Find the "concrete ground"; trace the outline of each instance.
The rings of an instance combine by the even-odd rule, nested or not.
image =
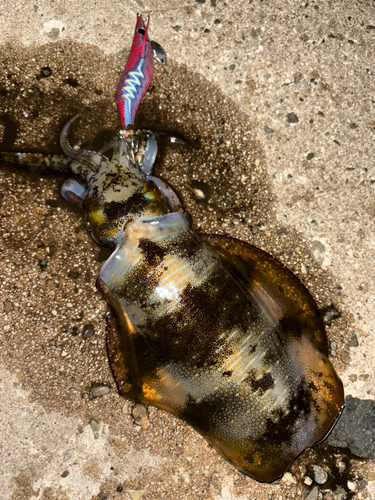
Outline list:
[[[58,152],[57,134],[65,120],[78,111],[80,121],[72,136],[72,143],[98,149],[118,126],[113,95],[132,40],[136,11],[152,9],[150,36],[164,47],[169,59],[167,68],[157,68],[153,84],[138,114],[139,126],[176,132],[189,140],[193,148],[164,151],[156,172],[177,190],[200,231],[228,234],[248,241],[278,257],[305,283],[322,309],[332,306],[326,315],[333,362],[344,383],[346,394],[365,400],[375,400],[374,198],[375,88],[375,5],[373,1],[222,0],[106,1],[39,1],[5,5],[0,10],[0,130],[1,150]],[[375,498],[375,468],[372,460],[357,460],[347,451],[321,445],[302,454],[279,484],[261,485],[234,470],[189,427],[163,412],[151,408],[135,426],[131,417],[132,404],[119,397],[107,363],[104,340],[106,304],[95,288],[95,278],[108,253],[89,241],[78,210],[73,210],[59,197],[60,180],[1,168],[0,177],[1,254],[0,417],[0,492],[3,499],[196,499],[225,500],[309,498]],[[314,465],[332,472],[325,487],[316,480]],[[207,202],[197,202],[192,192],[197,185],[206,190]],[[332,471],[341,467],[340,477]]]

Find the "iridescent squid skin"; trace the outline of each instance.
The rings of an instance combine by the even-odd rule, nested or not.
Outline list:
[[[73,149],[66,138],[70,121],[61,132],[61,144],[69,159],[49,159],[49,168],[70,176],[62,188],[62,196],[84,208],[88,231],[99,244],[113,247],[114,251],[100,271],[97,285],[111,308],[107,324],[107,347],[110,365],[120,394],[131,400],[163,409],[189,423],[226,459],[241,471],[259,481],[270,482],[280,477],[303,450],[323,440],[338,418],[344,406],[343,386],[328,358],[327,338],[315,302],[305,287],[292,273],[267,254],[246,243],[225,236],[199,235],[194,231],[189,215],[183,213],[178,198],[171,188],[151,174],[157,149],[155,135],[144,131],[135,132],[131,126],[140,101],[151,80],[153,68],[151,45],[142,18],[138,16],[131,54],[119,84],[117,96],[121,128],[113,140],[113,154],[111,160],[103,154]],[[48,168],[37,154],[31,158],[14,153],[3,153],[2,160]],[[135,87],[131,98],[123,89],[130,76]]]

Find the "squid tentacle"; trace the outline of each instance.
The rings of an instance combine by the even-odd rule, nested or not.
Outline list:
[[[10,165],[23,168],[31,172],[37,172],[43,174],[55,174],[63,176],[69,176],[72,171],[71,165],[73,160],[62,155],[48,155],[40,153],[3,152],[0,152],[0,163],[6,165]]]
[[[88,162],[90,165],[94,166],[96,170],[102,161],[108,161],[108,158],[101,154],[96,152],[85,150],[76,149],[72,147],[67,137],[69,128],[73,122],[77,119],[78,115],[74,115],[76,116],[71,117],[68,121],[63,127],[60,133],[60,143],[61,147],[66,155],[67,156],[75,160]]]
[[[61,195],[68,201],[81,208],[83,208],[83,203],[86,192],[86,188],[85,188],[84,184],[76,180],[77,179],[68,178],[64,183],[61,189]]]
[[[157,187],[159,191],[162,195],[171,211],[172,212],[184,212],[182,205],[177,195],[171,187],[166,183],[159,178],[152,176],[148,176],[147,179],[153,182]]]

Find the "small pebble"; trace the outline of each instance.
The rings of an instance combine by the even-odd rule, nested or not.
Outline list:
[[[357,484],[359,490],[363,490],[368,484],[369,483],[365,480],[359,480]]]
[[[354,492],[358,491],[357,490],[357,487],[355,483],[349,480],[347,482],[348,489]]]
[[[98,496],[99,500],[106,500],[108,498],[106,494],[105,496],[105,493],[101,491],[97,496]]]
[[[96,419],[92,418],[89,423],[93,433],[94,437],[94,439],[98,439],[99,435],[100,424],[99,423]]]
[[[117,487],[116,491],[119,493],[121,493],[123,491],[123,487],[120,483]]]
[[[198,189],[194,189],[194,195],[196,199],[201,200],[205,199],[205,195],[202,190]]]
[[[82,338],[85,340],[93,336],[94,334],[94,328],[92,324],[86,324],[88,325],[84,325],[82,333]]]
[[[310,486],[312,484],[313,480],[308,476],[307,475],[304,479],[304,484],[307,484],[305,485]]]
[[[316,262],[320,265],[323,264],[324,258],[324,256],[326,249],[325,245],[318,240],[314,240],[311,245],[311,253]]]
[[[41,78],[45,78],[49,77],[52,73],[52,70],[48,67],[42,67],[40,71],[40,76]]]
[[[256,28],[258,29],[253,28],[250,33],[251,37],[256,38],[258,38],[262,33],[262,29],[260,28]]]
[[[51,31],[46,35],[52,40],[56,40],[58,37],[60,32],[59,28],[55,27],[51,29]]]
[[[337,346],[336,342],[332,341],[330,343],[330,353],[332,357],[336,357],[337,355]]]
[[[282,480],[282,481],[285,485],[290,486],[297,483],[296,478],[289,472],[287,472],[283,475]]]
[[[318,498],[319,490],[320,489],[316,486],[312,488],[312,489],[305,498],[305,500],[317,500]]]
[[[337,464],[338,469],[339,467],[340,472],[341,472],[346,469],[346,465],[345,462],[341,461],[338,461]]]
[[[316,465],[313,466],[314,474],[314,478],[315,482],[319,484],[323,484],[327,481],[328,477],[328,475],[326,471],[321,467]]]
[[[38,262],[38,264],[41,270],[44,271],[47,267],[48,263],[46,259],[40,259]]]
[[[358,345],[359,345],[357,336],[354,333],[348,342],[347,345],[347,347],[358,347]]]
[[[5,300],[3,306],[3,312],[6,313],[7,313],[13,310],[13,305],[9,300]]]
[[[139,426],[144,430],[146,430],[150,425],[149,417],[147,408],[145,405],[141,404],[135,404],[132,409],[131,412],[133,419],[134,423],[138,426]]]
[[[341,357],[341,361],[345,364],[349,364],[351,360],[350,353],[348,352],[342,352]]]
[[[295,124],[299,122],[299,120],[296,114],[294,113],[290,113],[288,114],[287,115],[287,120],[289,124]]]
[[[108,385],[104,384],[100,384],[100,385],[93,386],[90,390],[89,395],[89,399],[93,399],[98,397],[102,397],[104,395],[109,393],[110,392],[110,388]]]
[[[264,132],[268,135],[270,135],[274,133],[274,129],[271,129],[273,128],[267,126],[266,124],[264,127]]]
[[[131,499],[132,500],[140,500],[144,495],[144,490],[130,490],[129,492]]]
[[[340,318],[342,314],[341,313],[336,307],[334,304],[330,304],[330,305],[322,309],[322,317],[323,321],[326,326],[331,326],[334,320]]]
[[[347,491],[346,493],[345,489],[338,485],[334,493],[334,500],[346,500],[347,496]]]
[[[192,179],[191,184],[188,188],[193,194],[196,200],[200,201],[205,200],[207,201],[210,197],[210,188],[208,184],[202,181],[197,180],[193,180]]]
[[[69,475],[69,471],[67,470],[65,470],[61,475],[60,477],[65,478]]]

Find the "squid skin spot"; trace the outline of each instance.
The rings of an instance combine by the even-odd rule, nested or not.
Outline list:
[[[200,252],[201,248],[199,244],[197,244],[197,242],[193,240],[188,240],[184,242],[184,245],[182,250],[182,254],[184,258],[188,261],[192,261],[196,254]]]
[[[135,192],[131,197],[126,199],[123,201],[114,201],[106,203],[104,207],[104,212],[107,218],[113,221],[117,219],[126,215],[131,214],[142,213],[146,206],[146,201],[144,197],[141,192]]]
[[[263,362],[264,366],[271,366],[278,365],[280,361],[280,358],[276,351],[272,350],[268,350],[266,354],[263,359]],[[257,346],[258,345],[254,346],[257,347]]]
[[[279,322],[279,328],[275,329],[276,333],[278,336],[282,345],[289,341],[291,339],[301,340],[302,331],[301,326],[299,321],[296,321],[294,317],[283,316]],[[282,332],[282,336],[279,335],[278,331]]]
[[[231,377],[233,372],[232,370],[228,370],[224,372],[223,371],[223,376],[226,377]]]
[[[159,245],[152,241],[145,238],[140,238],[139,243],[139,247],[142,252],[145,256],[146,260],[148,261],[150,265],[154,265],[160,263],[163,259],[167,252]]]
[[[255,391],[259,389],[262,393],[266,392],[269,388],[270,389],[274,388],[274,381],[272,375],[269,373],[264,374],[260,379],[251,381],[250,383],[253,390]]]
[[[289,402],[289,410],[286,414],[280,407],[277,412],[278,419],[276,423],[269,419],[267,421],[266,429],[260,441],[267,442],[275,438],[277,434],[279,442],[291,443],[294,438],[296,423],[300,418],[305,418],[312,414],[312,409],[313,403],[310,397],[310,393],[304,386],[304,382],[302,381],[299,386],[297,392],[293,394]]]

